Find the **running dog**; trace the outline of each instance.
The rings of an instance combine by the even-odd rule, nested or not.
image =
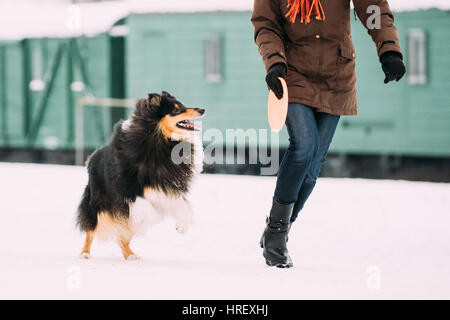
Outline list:
[[[191,122],[204,114],[204,109],[196,108],[187,108],[173,96],[166,92],[160,94],[149,94],[147,98],[138,100],[134,113],[129,119],[116,124],[112,138],[107,145],[97,150],[88,158],[87,165],[89,180],[78,208],[77,225],[86,235],[80,258],[89,259],[91,245],[94,238],[116,241],[119,245],[126,260],[134,260],[138,258],[130,248],[130,242],[135,236],[144,234],[153,225],[166,217],[174,217],[176,224],[176,230],[181,233],[186,232],[192,219],[192,207],[187,197],[195,176],[202,171],[203,149],[197,133],[199,126]]]

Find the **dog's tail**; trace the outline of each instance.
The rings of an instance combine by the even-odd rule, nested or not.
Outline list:
[[[82,231],[92,231],[96,229],[97,223],[97,215],[98,211],[93,205],[91,201],[91,190],[88,184],[85,189],[80,203],[78,207],[77,223],[77,227]]]

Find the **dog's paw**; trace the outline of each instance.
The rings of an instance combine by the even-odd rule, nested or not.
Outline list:
[[[188,231],[189,227],[189,223],[187,221],[183,221],[181,222],[177,222],[176,224],[176,228],[177,232],[181,234],[184,234]]]
[[[184,210],[180,210],[175,217],[176,229],[178,233],[183,234],[187,232],[189,228],[189,227],[192,223],[193,219],[192,220],[193,215],[191,210],[190,203],[185,200],[184,202],[187,206]]]
[[[90,253],[82,252],[84,253],[81,253],[79,257],[81,258],[79,259],[83,259],[85,260],[90,259],[91,255],[90,257]]]
[[[135,254],[132,254],[125,258],[127,261],[133,261],[138,260],[141,258]]]

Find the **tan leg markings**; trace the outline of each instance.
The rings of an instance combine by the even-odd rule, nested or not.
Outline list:
[[[131,259],[136,259],[137,257],[133,251],[131,250],[130,245],[129,247],[130,241],[128,240],[123,239],[125,238],[120,238],[119,241],[119,245],[122,251],[123,255],[126,260]]]
[[[86,231],[86,236],[85,241],[83,246],[82,251],[80,255],[84,258],[89,258],[90,252],[90,250],[94,236],[94,231],[88,231],[87,233]]]

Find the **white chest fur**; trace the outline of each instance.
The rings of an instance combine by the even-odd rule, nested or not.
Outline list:
[[[147,189],[143,197],[138,197],[135,202],[129,204],[130,211],[129,222],[130,226],[133,230],[133,234],[138,236],[146,233],[148,229],[169,216],[174,219],[176,223],[176,228],[178,232],[182,233],[186,232],[192,221],[193,213],[192,207],[188,199],[183,196],[179,197],[172,197],[158,191],[150,189]]]
[[[170,217],[174,218],[176,224],[176,228],[178,232],[182,233],[186,232],[192,221],[193,211],[190,201],[188,200],[189,194],[178,196],[171,195],[152,188],[145,188],[143,197],[138,197],[135,202],[129,204],[130,210],[130,216],[129,221],[135,235],[141,235],[146,233],[149,228],[165,218]],[[191,182],[194,184],[197,177],[203,169],[203,149],[201,141],[197,135],[193,135],[193,138],[190,142],[194,144],[194,177]]]

